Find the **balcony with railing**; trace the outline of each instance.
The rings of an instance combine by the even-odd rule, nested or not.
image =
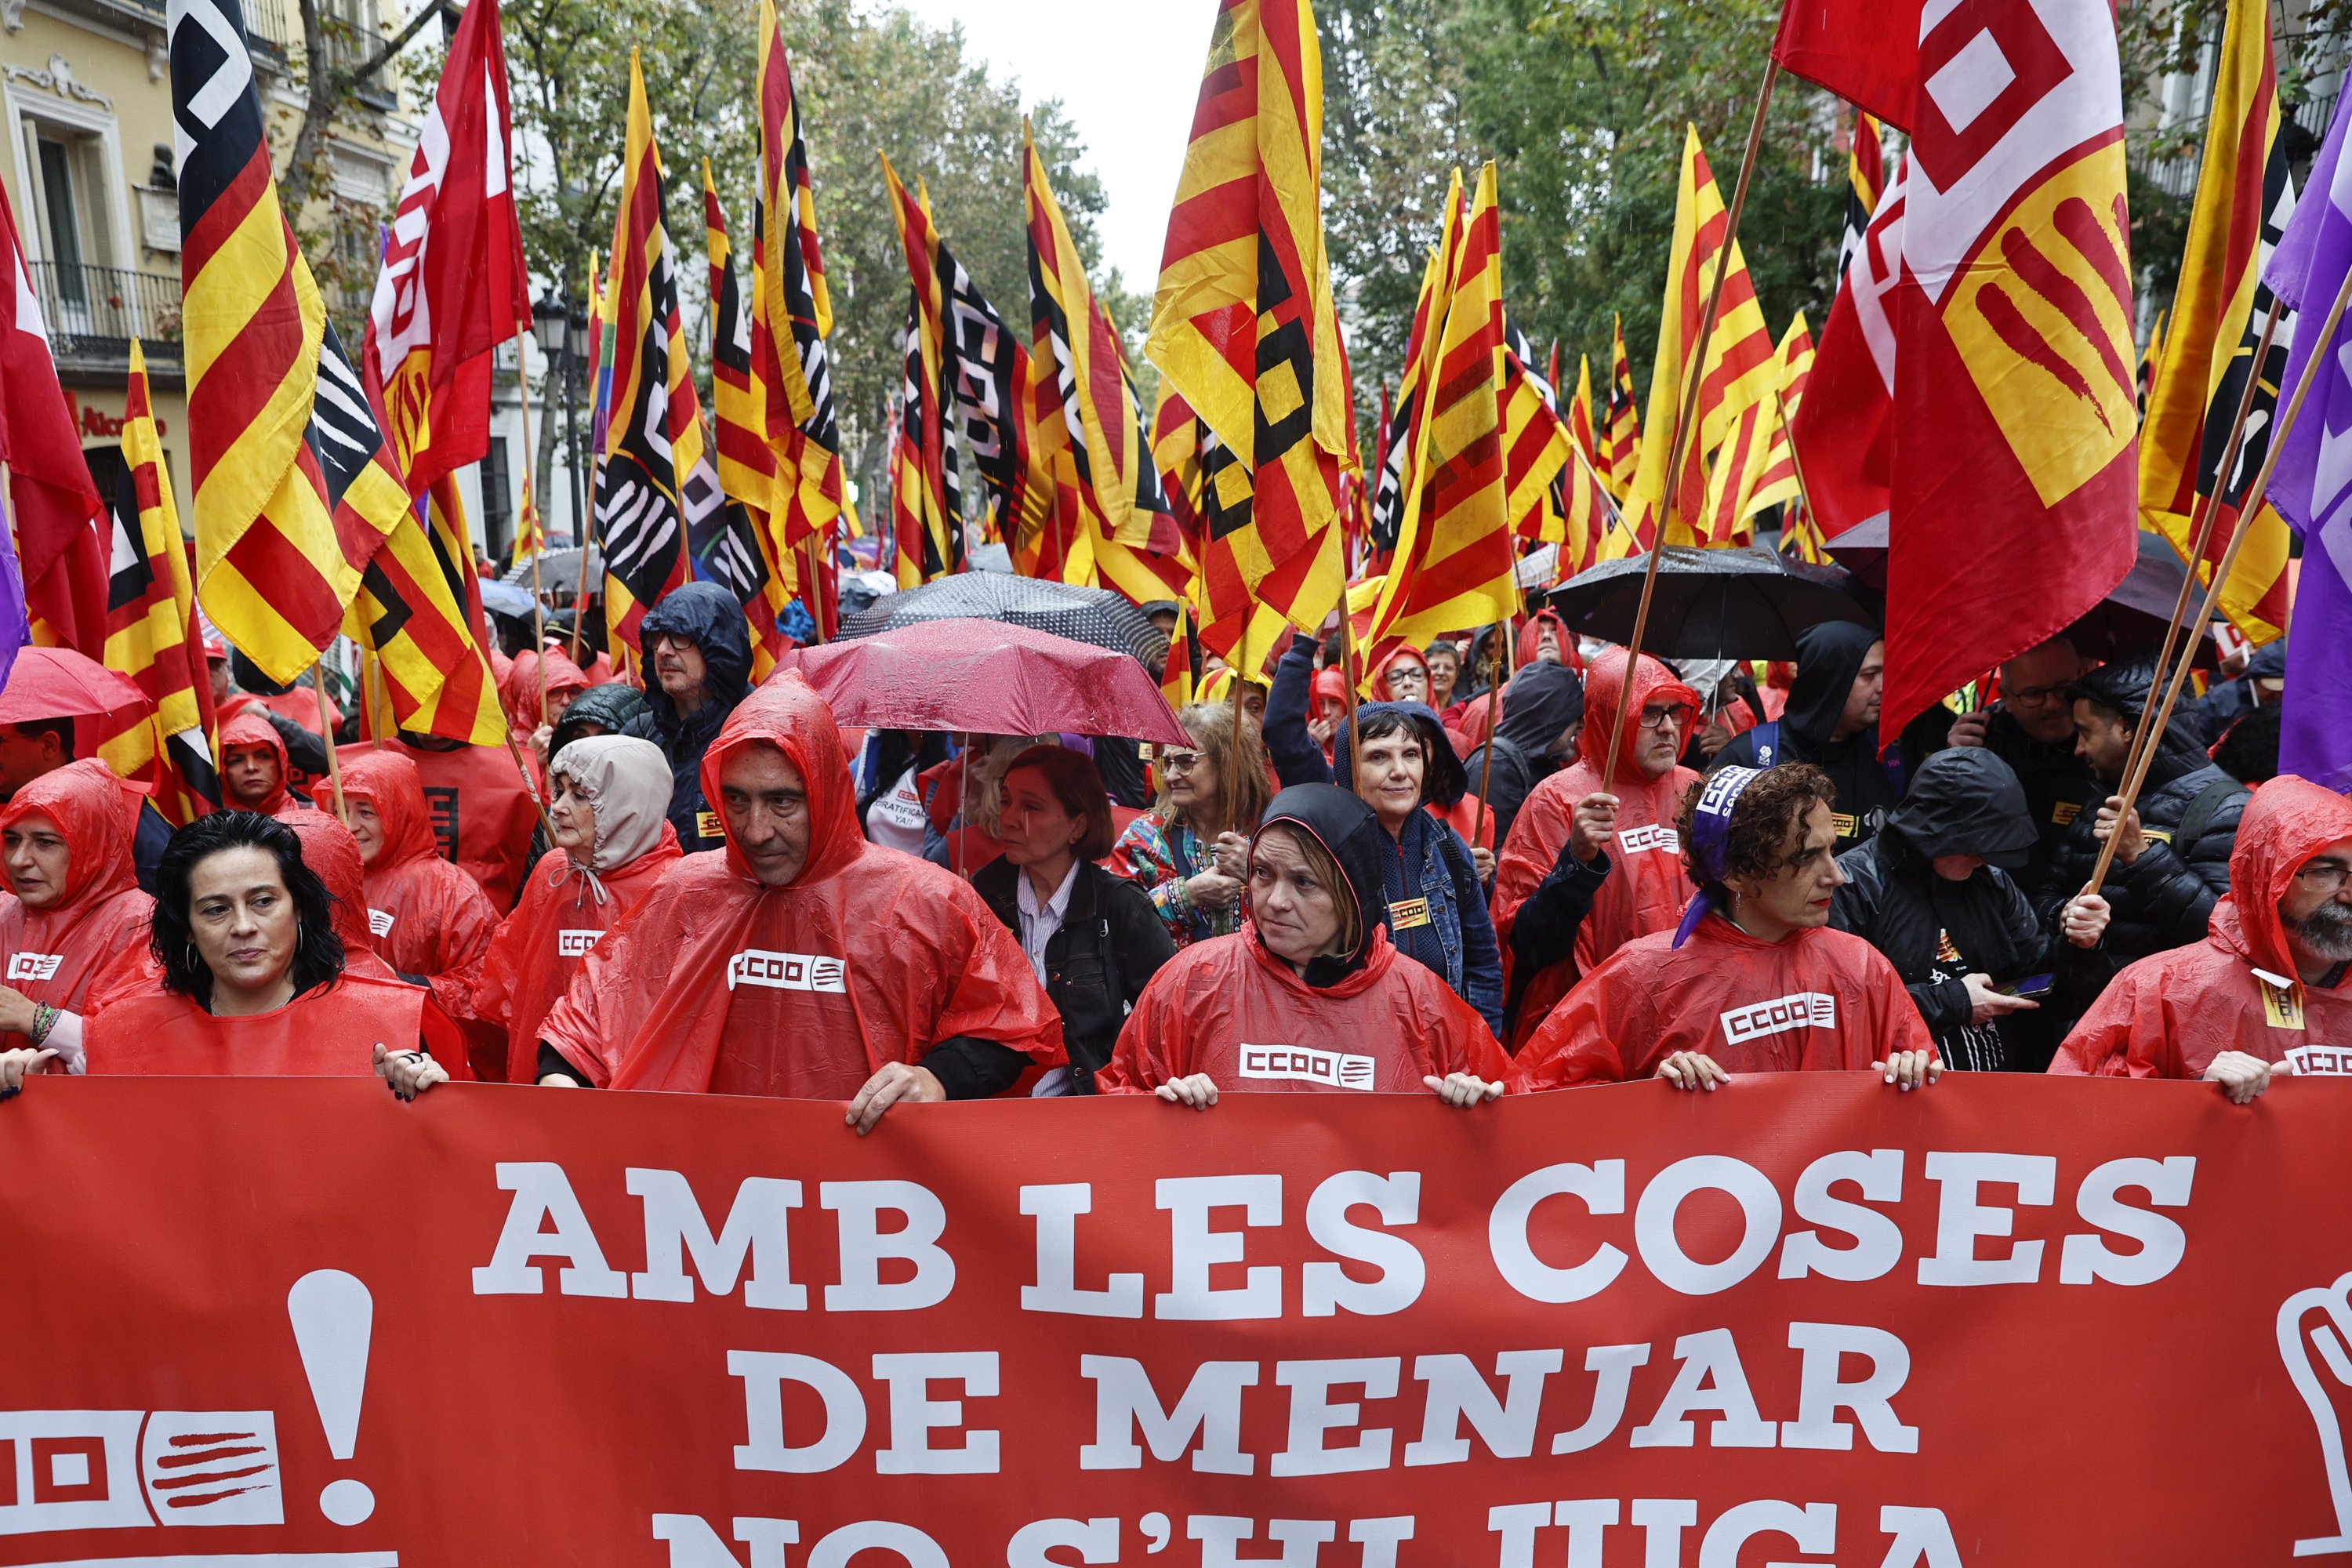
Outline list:
[[[127,370],[130,342],[139,338],[151,370],[175,376],[182,364],[182,286],[176,275],[47,261],[26,263],[49,332],[53,353],[61,372],[82,371],[118,374]]]

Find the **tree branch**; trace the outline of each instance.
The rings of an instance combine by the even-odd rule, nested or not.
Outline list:
[[[407,47],[428,21],[444,15],[457,16],[462,13],[448,0],[436,0],[425,6],[367,60],[345,73],[348,80],[355,84],[375,75]]]

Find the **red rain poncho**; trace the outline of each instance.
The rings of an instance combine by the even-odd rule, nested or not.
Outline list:
[[[221,724],[219,734],[224,775],[227,755],[233,748],[266,746],[272,751],[278,762],[278,782],[276,790],[262,804],[249,808],[263,815],[277,816],[297,805],[297,797],[289,790],[292,770],[288,750],[275,725],[259,712],[248,710]]]
[[[1383,928],[1377,928],[1365,963],[1328,988],[1309,987],[1286,963],[1264,949],[1253,927],[1235,934],[1193,942],[1160,970],[1136,1001],[1098,1087],[1105,1093],[1142,1093],[1182,1076],[1204,1072],[1225,1092],[1301,1092],[1340,1089],[1426,1094],[1423,1078],[1461,1071],[1492,1081],[1506,1079],[1510,1067],[1479,1016],[1423,964],[1401,959]]]
[[[0,815],[0,833],[37,814],[53,823],[66,842],[68,857],[63,894],[46,910],[31,910],[12,891],[0,896],[0,955],[5,955],[5,984],[29,1000],[79,1013],[99,977],[119,964],[134,965],[147,946],[152,899],[137,886],[132,850],[144,795],[121,781],[98,759],[82,759],[41,776],[21,787]],[[26,1044],[21,1036],[5,1038],[12,1047]]]
[[[1519,1046],[1577,980],[1635,938],[1674,930],[1694,892],[1685,875],[1675,821],[1681,797],[1698,774],[1678,765],[1661,780],[1649,780],[1633,763],[1640,710],[1654,701],[1682,702],[1696,713],[1699,698],[1655,659],[1643,656],[1637,668],[1613,793],[1619,797],[1617,839],[1606,848],[1611,869],[1578,936],[1573,961],[1554,964],[1528,981],[1513,1046]],[[1516,915],[1555,865],[1571,833],[1575,804],[1598,790],[1624,672],[1624,651],[1612,648],[1596,658],[1585,683],[1587,717],[1578,761],[1539,782],[1523,803],[1499,859],[1491,907],[1494,925],[1507,963]],[[1676,752],[1688,743],[1690,725],[1677,726]]]
[[[649,755],[651,795],[637,803],[617,800],[608,788],[595,800],[597,839],[593,879],[560,849],[546,855],[535,868],[518,908],[501,924],[481,962],[436,991],[456,1016],[504,1026],[506,1082],[534,1084],[541,1026],[600,938],[635,908],[682,853],[666,816],[673,784],[668,763],[652,742],[604,735],[575,742],[564,755],[575,766],[601,749],[640,748]]]
[[[472,876],[440,857],[417,770],[405,754],[377,751],[350,757],[341,763],[345,799],[372,805],[382,823],[383,847],[365,871],[365,895],[377,952],[396,971],[429,980],[476,961],[487,948],[498,926],[499,915]]]
[[[1681,1050],[1705,1053],[1731,1074],[1801,1070],[1863,1070],[1892,1051],[1935,1049],[1919,1013],[1895,968],[1866,940],[1828,928],[1800,930],[1780,942],[1766,942],[1748,935],[1718,914],[1710,914],[1678,950],[1669,931],[1632,942],[1586,977],[1540,1025],[1516,1060],[1513,1088],[1524,1091],[1647,1079],[1667,1057]]]
[[[804,780],[811,834],[803,870],[788,887],[761,886],[737,846],[685,857],[666,874],[634,912],[592,949],[577,979],[547,1017],[541,1037],[593,1081],[615,1087],[846,1100],[887,1061],[919,1062],[941,1040],[971,1036],[1023,1051],[1043,1067],[1065,1061],[1059,1022],[1017,942],[966,882],[919,859],[868,843],[859,832],[845,755],[833,715],[794,671],[755,691],[731,713],[700,764],[705,795],[718,800],[728,758],[762,742],[778,747]]]
[[[462,745],[449,750],[431,750],[394,741],[339,747],[339,757],[347,771],[355,758],[379,752],[405,758],[414,764],[432,810],[426,826],[441,845],[440,853],[476,881],[499,914],[511,910],[526,871],[538,813],[509,753],[503,746]]]
[[[1548,626],[1554,633],[1559,651],[1559,661],[1570,668],[1583,672],[1585,665],[1578,638],[1557,612],[1546,608],[1527,618],[1520,627],[1515,647],[1516,668],[1538,662],[1542,631]]]
[[[344,944],[347,973],[386,982],[399,982],[396,973],[377,952],[369,920],[365,889],[366,869],[356,837],[331,811],[292,807],[278,816],[301,839],[304,864],[321,880],[333,900],[333,925]]]
[[[457,1078],[464,1079],[463,1054],[453,1029],[419,987],[348,972],[331,986],[316,987],[273,1012],[236,1018],[213,1017],[197,1003],[152,983],[109,1003],[89,1025],[89,1072],[94,1075],[255,1076],[372,1076],[374,1045],[396,1050],[424,1047]]]
[[[1401,663],[1411,663],[1418,666],[1423,673],[1425,692],[1429,689],[1427,659],[1418,648],[1405,646],[1397,647],[1380,666],[1372,681],[1373,700],[1387,702],[1399,700],[1389,685],[1389,671]],[[1426,704],[1426,697],[1419,700]]]
[[[550,713],[556,711],[559,699],[576,695],[589,687],[588,677],[562,652],[551,651],[544,656],[528,649],[514,657],[499,679],[499,696],[509,723],[522,738],[534,733],[541,724],[539,671],[543,656],[546,667],[546,693]]]
[[[2056,1074],[2194,1079],[2223,1051],[2236,1050],[2275,1063],[2294,1058],[2302,1072],[2352,1072],[2352,987],[2273,984],[2255,971],[2296,983],[2296,967],[2277,908],[2304,865],[2332,845],[2352,837],[2352,801],[2298,777],[2284,775],[2261,785],[2242,814],[2231,859],[2231,891],[2214,907],[2203,941],[2142,959],[2121,971],[2062,1045],[2048,1070]]]

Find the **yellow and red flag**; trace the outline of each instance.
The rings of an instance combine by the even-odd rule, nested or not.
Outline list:
[[[712,526],[709,553],[698,553],[703,574],[728,586],[744,606],[751,648],[754,682],[766,679],[784,647],[780,624],[791,597],[768,508],[780,495],[775,453],[769,446],[754,365],[753,321],[740,285],[716,185],[708,159],[703,162],[706,247],[709,268],[709,297],[713,334],[712,375],[715,478],[727,503]]]
[[[1171,708],[1180,712],[1192,702],[1202,684],[1200,646],[1193,630],[1193,612],[1190,604],[1181,599],[1177,603],[1178,620],[1163,668],[1161,693]]]
[[[1383,441],[1371,511],[1370,536],[1374,559],[1385,564],[1396,549],[1419,447],[1418,432],[1437,335],[1442,330],[1461,237],[1463,212],[1458,173],[1450,187],[1437,247],[1427,253],[1393,410],[1386,410],[1384,387]]]
[[[104,663],[137,684],[154,707],[128,730],[99,742],[98,753],[118,775],[150,786],[158,811],[176,826],[220,805],[220,787],[215,763],[216,723],[192,580],[151,400],[142,347],[135,338],[130,345],[130,371],[121,441],[124,469],[111,504],[112,560]]]
[[[1513,352],[1505,350],[1502,413],[1507,514],[1514,535],[1522,541],[1559,544],[1561,575],[1571,575],[1595,563],[1611,506],[1601,489],[1597,472],[1575,443],[1572,427],[1550,405],[1538,384]]]
[[[1743,409],[1710,468],[1702,543],[1717,546],[1746,544],[1754,539],[1753,519],[1767,508],[1798,500],[1800,488],[1786,421],[1788,413],[1801,401],[1804,377],[1809,376],[1814,353],[1809,330],[1801,312],[1784,336],[1775,356],[1779,380],[1769,395]]]
[[[1603,452],[1597,463],[1612,496],[1622,503],[1631,494],[1634,477],[1638,470],[1643,442],[1640,410],[1635,395],[1621,317],[1612,315],[1613,339],[1612,371]]]
[[[1413,463],[1396,552],[1377,602],[1369,647],[1399,635],[1419,643],[1446,631],[1506,620],[1518,611],[1515,552],[1507,507],[1502,429],[1504,344],[1496,171],[1491,162],[1481,170],[1462,236],[1441,328],[1433,329],[1432,371],[1423,387]],[[1566,427],[1547,405],[1553,426]]]
[[[700,413],[678,306],[676,266],[663,216],[664,174],[654,138],[638,54],[633,47],[623,179],[608,281],[608,310],[614,335],[609,417],[601,454],[596,524],[603,554],[607,635],[637,647],[637,627],[647,609],[688,577],[684,493],[705,452]]]
[[[899,587],[910,587],[941,574],[964,569],[966,553],[957,459],[948,434],[946,409],[953,395],[949,381],[950,348],[945,337],[943,289],[939,269],[940,245],[927,201],[908,194],[885,154],[881,161],[911,282],[905,337],[902,398],[892,472],[894,570]]]
[[[2192,520],[2201,497],[2213,497],[2217,515],[2199,577],[2209,581],[2239,526],[2245,490],[2266,454],[2292,333],[2282,328],[2263,364],[2254,363],[2263,323],[2273,301],[2260,275],[2293,200],[2273,68],[2268,6],[2242,2],[2231,6],[2219,53],[2200,175],[2172,310],[2151,340],[2145,422],[2140,434],[2139,512],[2142,524],[2164,533],[2185,559],[2195,545]],[[2291,531],[2267,502],[2242,524],[2252,530],[2218,605],[2233,624],[2256,644],[2284,633],[2292,595],[2288,574]],[[2259,376],[2237,468],[2223,485],[2218,468],[2250,374]]]
[[[1838,274],[1841,279],[1863,245],[1871,219],[1877,211],[1885,188],[1885,159],[1880,121],[1866,112],[1857,110],[1850,150],[1843,232],[1841,243]]]
[[[818,236],[813,186],[797,99],[772,0],[761,0],[760,17],[760,189],[755,207],[751,340],[753,387],[773,458],[778,495],[769,511],[775,547],[794,582],[805,550],[829,560],[835,521],[843,510],[845,491],[828,353],[832,310]],[[823,624],[829,625],[830,604],[811,604]],[[830,589],[821,583],[814,597],[820,601]]]
[[[1580,355],[1579,380],[1569,415],[1570,433],[1589,465],[1597,465],[1600,456],[1595,417],[1595,409],[1589,355]]]
[[[1152,453],[1147,449],[1139,395],[1128,369],[1118,329],[1095,295],[1040,159],[1024,126],[1024,173],[1034,349],[1030,356],[1035,431],[1031,468],[1048,448],[1067,475],[1070,506],[1055,505],[1049,531],[1066,542],[1064,577],[1074,582],[1097,581],[1139,604],[1181,594],[1192,573],[1182,556],[1182,536],[1162,494]],[[1056,474],[1051,479],[1057,495],[1065,487]],[[1075,530],[1060,525],[1065,515],[1075,519]]]
[[[1642,456],[1633,489],[1639,503],[1667,525],[1665,542],[1693,542],[1703,526],[1707,462],[1746,407],[1769,393],[1774,383],[1773,343],[1742,254],[1736,243],[1725,253],[1728,216],[1694,126],[1686,128],[1658,344],[1650,386],[1647,425],[1651,438]],[[1679,412],[1694,380],[1697,384],[1693,426],[1680,475],[1666,474]],[[1718,267],[1727,265],[1717,313],[1704,347],[1698,340],[1706,306]]]
[[[1188,149],[1170,222],[1146,353],[1218,442],[1204,492],[1209,554],[1228,557],[1228,570],[1257,598],[1304,630],[1316,627],[1339,599],[1343,582],[1339,476],[1350,448],[1349,404],[1321,220],[1320,171],[1323,101],[1320,48],[1309,0],[1220,0]]]

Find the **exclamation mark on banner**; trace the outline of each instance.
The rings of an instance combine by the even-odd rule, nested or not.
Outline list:
[[[336,1459],[348,1461],[353,1454],[363,1398],[373,1321],[373,1299],[366,1286],[354,1276],[339,1270],[318,1270],[304,1276],[289,1291],[288,1310],[318,1414],[331,1453]],[[355,1479],[339,1479],[322,1489],[319,1501],[321,1511],[331,1522],[346,1526],[361,1524],[372,1515],[376,1501],[370,1488]]]

